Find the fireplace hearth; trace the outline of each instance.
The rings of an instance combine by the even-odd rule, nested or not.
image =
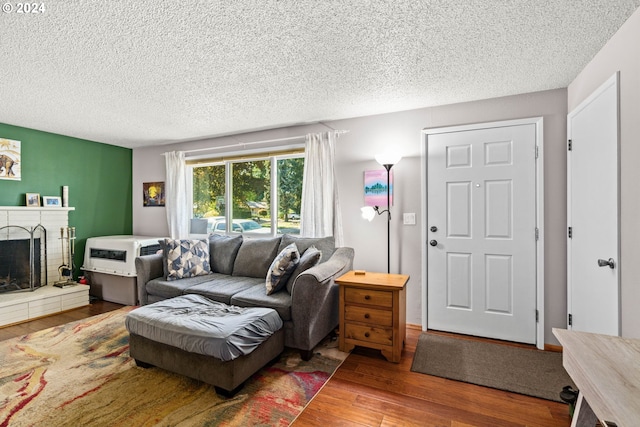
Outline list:
[[[28,228],[15,225],[0,227],[0,293],[20,291],[33,291],[47,284],[47,277],[46,230],[41,224]]]

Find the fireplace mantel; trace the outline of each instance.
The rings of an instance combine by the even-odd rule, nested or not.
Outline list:
[[[71,211],[75,210],[75,207],[37,207],[15,206],[0,206],[0,211],[29,211],[27,212],[46,211],[57,212],[64,211]]]

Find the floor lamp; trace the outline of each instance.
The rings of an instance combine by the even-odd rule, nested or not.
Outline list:
[[[390,224],[391,220],[390,201],[390,191],[391,187],[390,178],[390,171],[393,166],[400,161],[401,156],[395,153],[383,153],[375,156],[377,162],[385,168],[387,172],[387,183],[386,187],[387,197],[387,209],[381,211],[379,206],[374,206],[373,208],[369,206],[361,208],[363,218],[372,221],[376,213],[380,215],[387,212],[387,273],[390,274]]]

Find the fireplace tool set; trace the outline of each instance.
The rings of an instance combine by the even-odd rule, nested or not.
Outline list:
[[[62,248],[62,264],[59,266],[58,271],[60,276],[60,280],[54,283],[54,286],[61,288],[78,285],[73,279],[73,266],[74,268],[73,260],[75,249],[75,241],[76,237],[75,232],[75,227],[61,227],[60,232],[60,237]]]

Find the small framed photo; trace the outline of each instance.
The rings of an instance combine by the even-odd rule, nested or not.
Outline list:
[[[61,197],[51,196],[43,196],[43,206],[46,207],[60,207],[62,206]]]
[[[26,193],[26,206],[29,207],[40,207],[40,194],[38,193]]]
[[[156,206],[161,207],[165,206],[165,182],[147,182],[143,184],[143,206],[146,207]]]

